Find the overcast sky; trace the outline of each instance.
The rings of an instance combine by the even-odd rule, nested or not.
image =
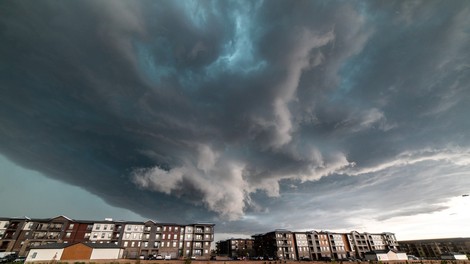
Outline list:
[[[276,229],[378,232],[395,232],[399,239],[470,236],[470,198],[461,196],[470,191],[470,1],[441,1],[91,1],[0,1],[0,188],[1,216],[51,217],[64,214],[75,219],[101,219],[105,217],[128,220],[154,219],[158,221],[179,223],[214,222],[218,236],[244,236]]]

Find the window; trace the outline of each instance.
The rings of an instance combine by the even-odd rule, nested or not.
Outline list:
[[[170,225],[169,230],[170,231],[172,231],[172,227]]]
[[[101,238],[105,238],[105,233],[102,233],[101,236]]]
[[[175,227],[175,231],[178,231],[178,227]]]
[[[151,234],[146,234],[145,237],[145,239],[149,239],[150,235]]]
[[[144,247],[147,248],[148,246],[148,242],[144,242]]]
[[[96,230],[100,230],[101,225],[99,224],[96,225]]]
[[[163,234],[162,237],[162,239],[165,239],[166,235],[167,234]]]
[[[166,226],[164,226],[163,229],[163,231],[166,231]]]
[[[67,232],[65,237],[68,238],[70,238],[71,234],[70,232]]]
[[[139,248],[141,246],[141,242],[138,242],[137,245]]]
[[[133,233],[133,238],[136,239],[137,237],[137,233]]]
[[[89,238],[91,235],[91,233],[85,233],[84,238]]]
[[[108,236],[107,236],[109,240],[112,236],[112,234],[110,233],[108,233]]]
[[[69,229],[73,229],[74,228],[74,224],[70,224],[69,227]]]
[[[155,239],[158,239],[156,240],[160,239],[160,234],[156,234]]]
[[[177,246],[177,242],[175,241],[173,241],[172,246],[175,247]]]
[[[125,241],[124,243],[124,247],[127,247],[128,245],[128,241]]]
[[[135,246],[135,242],[133,240],[131,243],[131,247],[134,247]]]
[[[129,239],[130,237],[130,233],[126,233],[125,236],[126,239]]]
[[[93,233],[93,238],[97,238],[98,236],[98,234],[97,233]]]
[[[35,257],[36,259],[37,253],[37,252],[34,252],[32,255],[33,260]]]
[[[104,225],[103,230],[107,230],[108,226],[106,225]]]
[[[173,239],[177,239],[177,234],[174,234],[173,237]]]

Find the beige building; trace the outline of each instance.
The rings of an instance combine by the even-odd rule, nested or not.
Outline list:
[[[70,244],[66,243],[53,243],[39,246],[31,249],[26,259],[27,262],[44,261],[58,261],[63,260],[67,261],[74,260],[110,260],[122,258],[123,249],[114,244],[108,243],[74,243]]]

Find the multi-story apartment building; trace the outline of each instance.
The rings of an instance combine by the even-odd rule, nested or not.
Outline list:
[[[146,222],[114,221],[110,218],[102,221],[92,221],[74,220],[64,216],[59,216],[54,218],[46,219],[14,218],[0,218],[0,252],[15,252],[24,257],[32,247],[53,243],[71,243],[80,242],[103,243],[112,243],[124,248],[123,257],[130,258],[147,257],[153,255],[160,255],[173,258],[192,257],[209,260],[211,244],[214,238],[214,224],[205,223],[186,225],[159,223],[150,220]]]
[[[216,251],[219,256],[226,256],[232,258],[249,258],[255,256],[254,245],[254,239],[238,238],[232,238],[227,240],[217,242],[216,247]]]
[[[442,254],[453,252],[465,254],[470,256],[470,238],[446,238],[442,239],[430,239],[420,240],[400,241],[399,244],[401,250],[407,253],[418,257],[430,259],[435,259],[440,258]]]
[[[294,237],[296,253],[299,260],[308,259],[310,259],[310,251],[308,238],[308,234],[305,232],[294,232]]]
[[[324,231],[292,232],[285,230],[277,230],[272,232],[253,236],[254,240],[254,248],[256,256],[271,257],[278,259],[287,259],[300,260],[305,259],[318,260],[356,258],[364,258],[366,252],[374,250],[386,250],[391,249],[398,250],[398,245],[394,233],[380,233],[376,234],[366,233],[360,233],[356,231],[348,233],[339,233]]]
[[[198,224],[188,225],[184,227],[183,243],[182,248],[183,249],[182,256],[185,257],[210,258],[211,244],[214,238],[214,224],[206,223],[200,223]]]
[[[261,234],[253,235],[254,241],[254,246],[256,254],[263,257],[279,259],[286,260],[296,260],[297,258],[295,247],[294,235],[291,231],[279,229],[272,232]]]

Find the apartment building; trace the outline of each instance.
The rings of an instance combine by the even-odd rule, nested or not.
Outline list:
[[[232,258],[250,258],[255,256],[254,245],[254,239],[238,238],[229,239],[217,242],[216,247],[216,251],[219,256],[226,256]]]
[[[450,253],[460,253],[470,255],[470,238],[445,238],[443,239],[432,239],[416,240],[402,241],[398,242],[401,250],[410,254],[421,258],[432,259],[440,259],[443,254]]]
[[[311,258],[308,238],[308,234],[305,232],[293,232],[294,236],[295,246],[296,253],[299,260],[309,259]]]
[[[96,221],[82,220],[73,220],[63,215],[48,219],[14,218],[0,218],[0,252],[15,252],[22,256],[26,256],[31,248],[52,243],[70,243],[83,242],[103,244],[114,244],[123,248],[123,258],[137,258],[158,255],[166,256],[175,259],[185,257],[195,257],[201,259],[209,259],[211,244],[214,238],[214,224],[208,223],[201,223],[189,225],[182,225],[171,223],[159,223],[150,220],[146,222],[116,221],[109,219]]]
[[[185,228],[183,237],[182,254],[183,257],[194,257],[198,259],[206,259],[210,258],[211,243],[214,239],[214,224],[208,223],[197,223],[199,224],[188,225],[183,228]]]
[[[341,233],[325,231],[292,232],[287,230],[278,230],[264,234],[253,235],[255,255],[277,259],[306,260],[320,260],[337,259],[356,258],[363,259],[366,252],[377,250],[398,250],[398,243],[393,233],[361,233],[354,231],[347,233]]]
[[[290,231],[281,229],[278,229],[269,233],[253,235],[254,242],[254,246],[256,254],[265,258],[269,258],[285,260],[297,260],[297,256],[295,246],[294,233]]]

